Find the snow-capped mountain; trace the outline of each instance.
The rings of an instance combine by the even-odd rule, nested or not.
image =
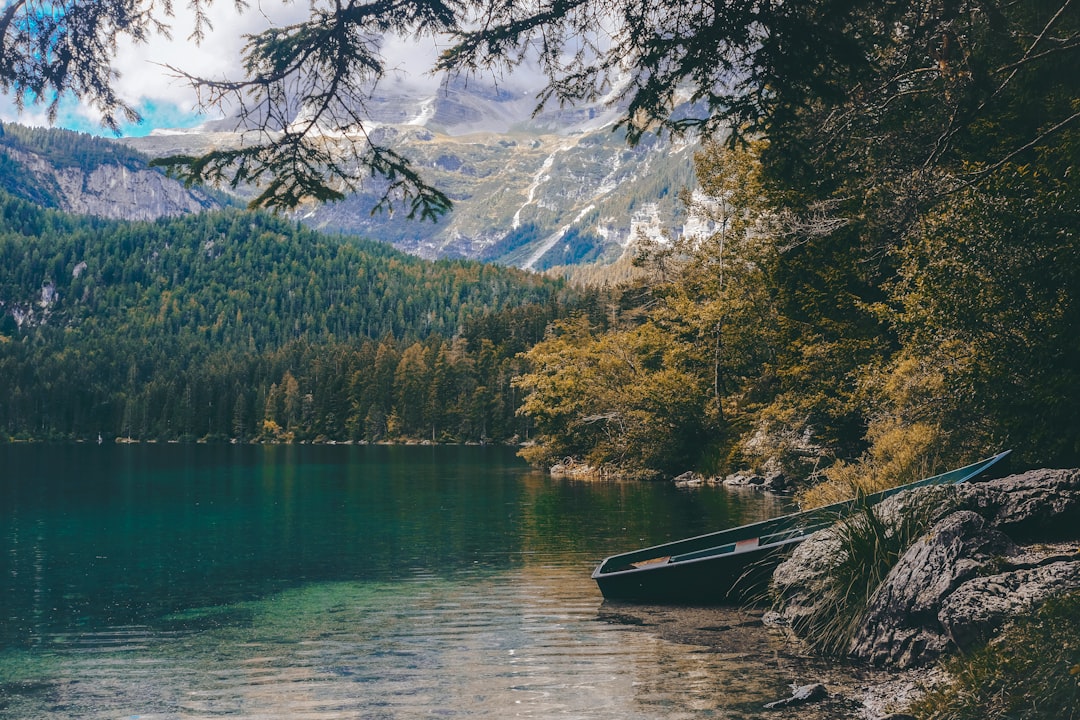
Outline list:
[[[397,85],[375,94],[367,108],[369,132],[409,157],[431,182],[453,198],[454,211],[436,223],[370,213],[378,194],[376,188],[353,195],[341,202],[297,209],[297,218],[313,227],[363,235],[427,258],[477,258],[536,269],[616,258],[632,238],[632,226],[654,235],[679,233],[685,219],[677,191],[693,185],[693,146],[651,136],[631,148],[622,132],[613,130],[619,111],[604,105],[546,109],[534,115],[534,93],[471,81],[422,91]],[[151,156],[196,152],[230,140],[230,122],[221,120],[196,131],[157,134],[125,141]]]

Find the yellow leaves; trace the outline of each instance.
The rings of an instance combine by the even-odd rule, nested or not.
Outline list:
[[[611,465],[656,469],[663,461],[657,459],[679,443],[678,435],[687,429],[687,423],[700,425],[703,414],[701,406],[707,395],[700,378],[693,373],[685,344],[651,321],[628,329],[594,335],[586,320],[572,318],[525,354],[533,370],[515,380],[515,385],[527,391],[521,412],[533,419],[541,435],[539,448],[528,450],[528,457],[577,454],[596,466]]]
[[[920,422],[906,424],[891,418],[872,422],[867,434],[872,446],[857,463],[838,462],[824,471],[826,481],[800,493],[799,502],[804,509],[825,505],[897,486],[933,474],[933,451],[940,443],[943,432],[938,426]]]

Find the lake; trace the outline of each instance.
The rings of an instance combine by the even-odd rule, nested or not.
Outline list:
[[[588,575],[604,555],[764,518],[786,510],[775,498],[714,488],[678,489],[668,483],[592,483],[551,479],[500,447],[109,445],[0,445],[0,715],[8,720],[35,718],[389,718],[440,717],[633,718],[762,717],[761,704],[787,694],[793,669],[752,614],[729,609],[651,608],[605,603]]]

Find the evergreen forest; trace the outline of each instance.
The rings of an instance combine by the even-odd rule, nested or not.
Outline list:
[[[425,262],[384,245],[320,234],[275,216],[232,209],[148,223],[127,223],[72,216],[0,192],[0,436],[15,439],[83,439],[290,441],[375,441],[406,438],[466,442],[503,441],[527,436],[529,419],[515,415],[520,393],[510,382],[523,366],[518,354],[542,338],[546,325],[563,311],[570,295],[559,283],[510,269],[463,261]]]

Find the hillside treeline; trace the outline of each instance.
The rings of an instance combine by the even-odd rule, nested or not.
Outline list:
[[[123,223],[73,217],[0,195],[0,434],[11,437],[73,439],[117,436],[136,439],[338,440],[433,439],[441,441],[497,441],[526,435],[525,420],[515,415],[519,392],[509,382],[522,366],[516,355],[541,338],[546,325],[566,309],[561,285],[513,270],[464,261],[426,262],[376,243],[325,236],[269,215],[230,210],[150,223]]]
[[[747,467],[829,479],[842,496],[851,482],[894,483],[1011,447],[1018,465],[1075,466],[1080,460],[1080,247],[1076,224],[1080,187],[1074,178],[1077,143],[1065,134],[1055,153],[1032,158],[1032,164],[1009,165],[981,183],[953,188],[896,233],[877,225],[881,217],[799,216],[770,190],[765,141],[738,150],[713,142],[696,156],[703,193],[686,199],[714,223],[708,236],[638,246],[636,264],[641,277],[606,290],[608,314],[557,319],[543,340],[526,353],[530,369],[516,382],[525,394],[523,412],[534,421],[537,443],[523,452],[539,465],[569,458],[614,473],[669,476],[693,468],[717,474]]]

